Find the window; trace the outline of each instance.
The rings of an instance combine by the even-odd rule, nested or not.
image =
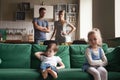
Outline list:
[[[119,10],[120,4],[120,0],[115,0],[115,37],[120,37],[120,30],[119,32],[120,28],[120,8]]]
[[[80,0],[80,9],[79,7],[80,11],[79,9],[80,13],[79,11],[80,15],[80,29],[79,27],[80,31],[80,38],[82,38],[87,39],[87,35],[88,33],[92,28],[92,0]]]

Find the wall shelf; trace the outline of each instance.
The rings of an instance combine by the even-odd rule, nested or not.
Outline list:
[[[65,10],[66,14],[65,15],[65,19],[75,25],[74,26],[78,25],[77,24],[77,17],[78,13],[77,15],[78,11],[78,5],[76,4],[56,4],[58,5],[54,5],[54,20],[58,20],[58,14],[60,10]]]
[[[18,11],[17,10],[15,19],[18,20],[25,20],[25,12],[23,11]]]

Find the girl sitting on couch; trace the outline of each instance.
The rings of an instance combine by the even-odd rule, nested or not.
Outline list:
[[[94,29],[88,33],[88,39],[89,47],[87,48],[85,53],[86,59],[87,60],[83,67],[83,70],[91,74],[92,76],[93,74],[94,80],[107,80],[107,74],[108,76],[107,70],[102,66],[106,66],[107,62],[107,59],[103,50],[101,47],[102,43],[102,40],[101,35],[99,29],[96,28]]]

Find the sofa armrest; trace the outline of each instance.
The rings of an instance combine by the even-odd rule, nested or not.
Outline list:
[[[107,49],[107,53],[112,53],[110,52],[114,51],[115,47],[110,47]]]
[[[113,48],[108,48],[110,49],[108,53],[106,54],[108,61],[108,65],[105,67],[109,70],[107,71],[115,71],[119,72],[120,70],[120,46]]]

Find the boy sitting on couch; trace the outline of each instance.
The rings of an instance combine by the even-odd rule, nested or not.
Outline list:
[[[35,55],[38,59],[42,61],[40,67],[41,72],[44,79],[46,79],[48,76],[49,73],[52,77],[53,75],[53,78],[57,78],[58,77],[57,74],[57,70],[65,67],[64,64],[59,56],[55,56],[56,52],[57,54],[58,48],[58,47],[56,43],[52,43],[48,44],[45,52],[36,52]],[[59,64],[59,66],[56,65]]]

